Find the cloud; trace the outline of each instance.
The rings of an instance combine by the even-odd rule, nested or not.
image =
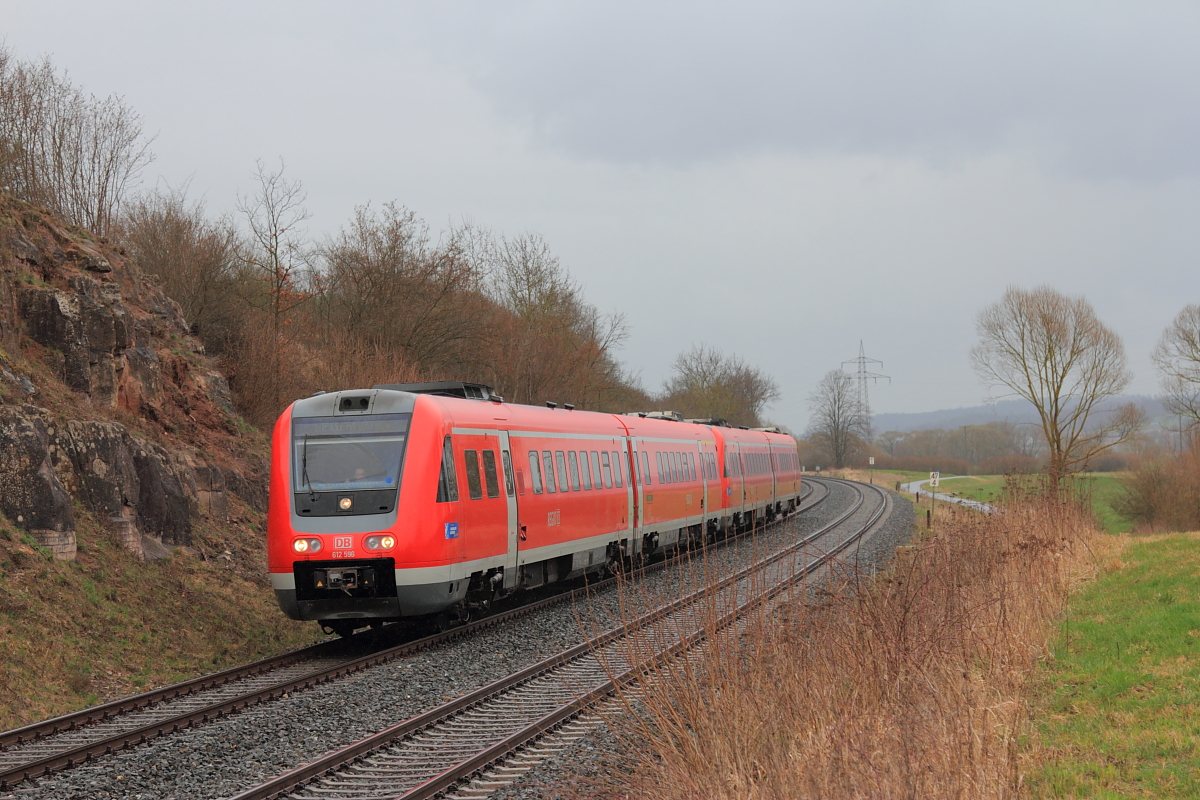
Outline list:
[[[691,2],[667,4],[524,4],[466,18],[456,15],[425,18],[442,52],[470,73],[470,81],[492,101],[495,114],[522,122],[544,143],[583,159],[684,164],[766,152],[917,157],[942,168],[1001,149],[1031,153],[1048,169],[1086,178],[1156,180],[1200,173],[1200,150],[1194,146],[1200,132],[1200,50],[1193,39],[1200,8],[1181,4],[848,2],[828,4],[739,3],[735,5]]]

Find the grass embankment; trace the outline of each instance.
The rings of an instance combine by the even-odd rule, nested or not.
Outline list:
[[[1035,797],[1162,798],[1200,798],[1200,587],[1200,533],[1164,535],[1130,540],[1111,571],[1072,600],[1068,621],[1063,624],[1051,661],[1038,680],[1041,704],[1038,733],[1043,753],[1031,770],[1030,784]]]
[[[0,729],[7,729],[270,654],[320,637],[315,624],[294,623],[281,615],[266,579],[264,517],[242,507],[230,523],[217,526],[202,521],[194,532],[193,555],[178,551],[165,560],[145,564],[121,547],[114,537],[85,512],[76,509],[79,553],[76,562],[54,561],[24,533],[0,516],[0,631],[5,651],[0,664]]]
[[[1020,797],[1021,791],[1020,743],[1029,733],[1027,688],[1052,636],[1072,585],[1092,572],[1103,541],[1087,516],[1067,504],[1032,501],[1011,506],[1004,517],[955,512],[897,557],[893,570],[872,580],[841,567],[829,581],[800,592],[791,603],[750,615],[737,630],[710,628],[703,658],[681,659],[654,671],[648,681],[661,691],[625,694],[627,721],[622,750],[632,762],[630,775],[584,793],[651,798]]]

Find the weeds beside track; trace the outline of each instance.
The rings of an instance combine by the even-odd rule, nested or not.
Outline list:
[[[960,513],[912,547],[901,549],[892,570],[873,579],[842,561],[824,581],[779,607],[759,609],[740,627],[713,632],[703,660],[677,660],[661,665],[652,679],[672,692],[626,694],[620,741],[630,772],[580,792],[581,796],[639,797],[654,800],[693,798],[744,798],[913,797],[1012,798],[1022,793],[1021,741],[1029,729],[1027,687],[1078,576],[1093,571],[1096,533],[1088,517],[1071,504],[1035,498],[990,517]]]

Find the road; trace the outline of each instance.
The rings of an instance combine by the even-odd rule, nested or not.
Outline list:
[[[986,503],[939,492],[933,493],[936,500],[954,503],[989,514],[993,512],[993,506]],[[931,492],[922,488],[924,484],[929,483],[929,478],[908,483],[902,485],[902,490],[916,495],[918,499],[922,496],[929,496]],[[951,480],[957,477],[968,477],[966,476],[948,476],[940,480]]]

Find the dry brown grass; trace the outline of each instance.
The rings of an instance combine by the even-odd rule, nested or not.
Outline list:
[[[589,788],[588,796],[667,798],[1005,798],[1022,796],[1021,743],[1028,728],[1027,687],[1073,584],[1106,560],[1090,520],[1073,505],[1030,499],[992,517],[956,513],[933,534],[900,551],[892,570],[872,580],[842,565],[799,590],[786,602],[746,614],[739,625],[718,629],[715,622],[729,606],[728,599],[715,599],[705,613],[708,641],[701,657],[675,660],[655,670],[641,686],[618,694],[626,712],[619,734],[631,771]]]

